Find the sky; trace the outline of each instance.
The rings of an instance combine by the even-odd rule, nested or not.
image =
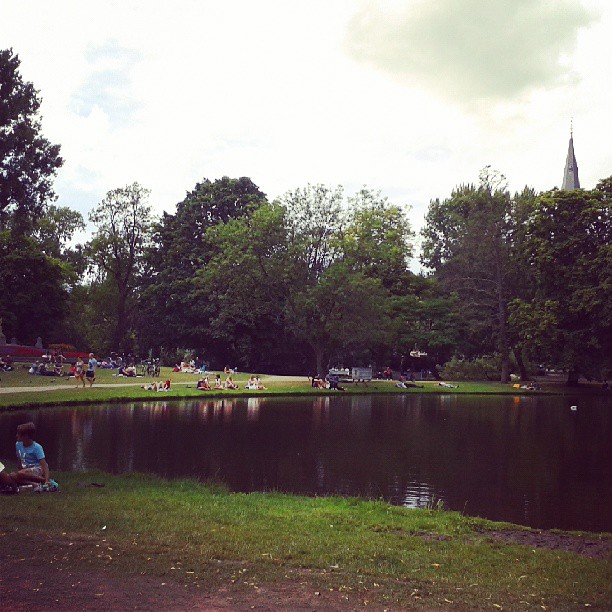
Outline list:
[[[42,134],[59,145],[65,162],[56,179],[57,204],[81,211],[85,216],[109,191],[136,181],[151,190],[149,202],[157,214],[174,211],[177,203],[203,179],[249,176],[271,200],[308,183],[343,185],[348,195],[367,185],[406,209],[414,230],[421,229],[430,199],[448,197],[456,185],[477,182],[480,170],[487,164],[505,175],[512,192],[529,185],[540,191],[561,185],[572,117],[575,149],[582,187],[590,188],[612,172],[612,2],[605,0],[265,0],[81,1],[3,0],[0,6],[0,48],[12,48],[21,60],[21,75],[41,92]]]

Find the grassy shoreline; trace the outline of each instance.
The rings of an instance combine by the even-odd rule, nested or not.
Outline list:
[[[311,498],[272,493],[237,494],[217,485],[204,485],[190,481],[165,481],[155,476],[58,473],[62,494],[4,496],[0,501],[3,560],[11,558],[8,550],[32,547],[66,573],[85,567],[111,575],[152,576],[163,583],[174,581],[187,588],[250,590],[279,582],[306,581],[312,590],[348,594],[347,604],[437,608],[465,606],[475,609],[530,607],[606,607],[612,600],[609,557],[610,534],[565,534],[576,539],[589,538],[607,547],[601,558],[591,558],[568,551],[516,544],[502,535],[519,532],[527,535],[534,530],[438,510],[415,510],[392,506],[383,502],[343,498]],[[84,485],[91,482],[104,483],[103,489]]]
[[[428,394],[515,395],[519,396],[548,395],[606,395],[603,391],[593,386],[572,388],[557,384],[544,384],[541,391],[534,392],[515,388],[510,384],[505,385],[493,382],[456,382],[457,388],[439,387],[436,382],[426,381],[421,388],[396,388],[396,381],[375,380],[366,385],[346,384],[344,392],[312,389],[307,378],[272,376],[262,376],[262,380],[267,387],[267,391],[250,391],[243,388],[249,375],[240,373],[234,377],[241,389],[234,391],[227,390],[202,392],[195,389],[198,375],[174,373],[168,368],[164,368],[159,378],[171,380],[171,390],[166,393],[147,391],[141,388],[150,378],[138,378],[135,383],[133,378],[121,378],[114,376],[111,370],[99,370],[94,388],[48,388],[54,386],[74,385],[74,379],[38,377],[30,376],[23,371],[1,373],[0,411],[68,405],[82,405],[100,403],[113,403],[125,401],[164,401],[203,398],[211,399],[245,397],[294,396],[311,396],[349,394]]]

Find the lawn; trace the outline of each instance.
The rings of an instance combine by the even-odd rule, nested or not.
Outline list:
[[[83,568],[109,576],[133,576],[135,589],[145,575],[160,584],[219,592],[255,592],[281,583],[310,589],[312,594],[333,593],[349,606],[368,606],[489,609],[534,607],[560,609],[590,606],[610,609],[610,535],[550,534],[548,541],[533,531],[440,510],[418,510],[391,506],[383,502],[341,498],[308,498],[270,493],[234,494],[220,486],[184,481],[168,482],[148,475],[60,474],[56,476],[62,487],[61,494],[24,494],[0,498],[2,552],[0,558],[7,568],[17,565],[20,548],[51,561],[46,571],[54,573],[57,593],[66,580],[74,582]],[[572,547],[558,547],[559,542],[573,539],[583,545],[587,539],[596,555],[586,556]],[[32,564],[22,564],[20,571],[25,579]],[[515,544],[517,534],[522,535],[523,544]]]

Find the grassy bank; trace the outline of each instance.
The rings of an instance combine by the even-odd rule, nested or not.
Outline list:
[[[195,389],[198,375],[171,372],[170,368],[163,368],[159,379],[171,379],[171,389],[167,394],[143,390],[140,385],[150,382],[149,378],[126,378],[113,376],[114,370],[99,370],[94,388],[75,388],[73,378],[29,376],[26,370],[18,369],[14,372],[2,373],[0,385],[0,410],[27,407],[79,404],[157,399],[162,400],[201,397],[236,397],[254,395],[308,395],[345,393],[350,394],[378,393],[505,394],[518,395],[535,393],[492,382],[458,382],[453,389],[438,386],[436,382],[430,381],[423,383],[423,388],[400,389],[396,387],[394,381],[373,381],[365,385],[346,384],[345,392],[314,390],[306,377],[261,376],[268,390],[255,392],[243,389],[249,375],[240,373],[234,377],[241,389],[236,391],[201,392]],[[537,394],[591,393],[600,394],[600,390],[593,387],[569,388],[556,384],[544,385]]]
[[[134,577],[151,576],[161,584],[179,584],[183,587],[252,591],[274,584],[304,584],[315,593],[342,593],[342,600],[355,606],[373,605],[440,608],[461,606],[473,609],[544,607],[560,608],[592,606],[606,608],[611,602],[609,557],[604,551],[597,560],[571,552],[510,543],[510,533],[530,534],[529,530],[437,510],[410,510],[381,503],[342,498],[306,498],[276,494],[231,494],[222,488],[183,481],[168,482],[143,475],[115,476],[96,474],[56,474],[62,486],[62,494],[3,496],[0,500],[1,557],[5,562],[26,549],[33,555],[43,556],[49,568],[63,576],[82,570]],[[589,536],[607,546],[610,536]],[[83,485],[92,482],[105,484],[102,489]],[[575,534],[574,539],[589,537]]]

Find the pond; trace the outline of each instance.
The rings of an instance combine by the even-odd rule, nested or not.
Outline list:
[[[27,420],[34,420],[52,469],[80,471],[98,469],[114,473],[134,471],[225,482],[231,490],[244,492],[273,490],[310,495],[336,494],[381,499],[412,508],[438,505],[472,515],[540,528],[612,531],[612,483],[610,398],[426,395],[396,396],[345,396],[306,398],[248,398],[175,402],[162,401],[0,413],[0,458],[14,458],[14,427]]]

